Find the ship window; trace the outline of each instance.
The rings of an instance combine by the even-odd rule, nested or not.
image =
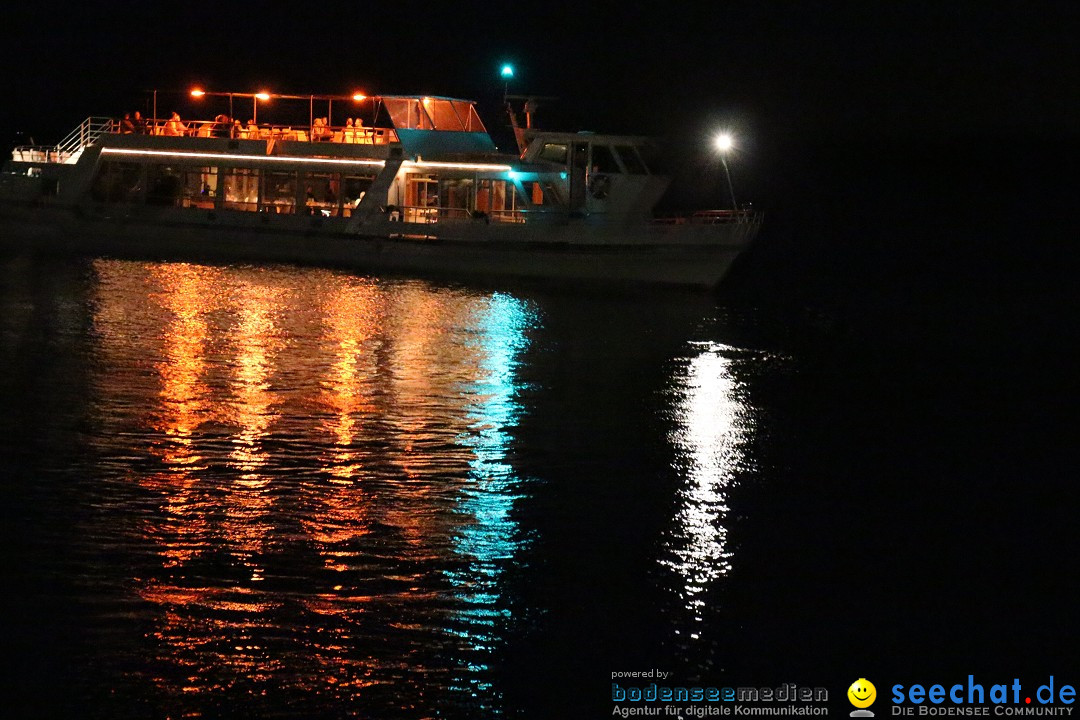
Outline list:
[[[296,172],[266,172],[263,177],[263,188],[261,208],[264,212],[283,214],[291,214],[295,212],[296,192]]]
[[[592,144],[592,171],[609,174],[622,173],[611,150],[608,146]]]
[[[460,131],[464,130],[462,122],[458,117],[451,102],[445,100],[430,98],[424,98],[423,104],[434,122],[435,129],[439,130],[456,131]]]
[[[409,174],[406,188],[406,198],[405,205],[412,207],[435,207],[439,206],[438,189],[438,183],[434,175],[420,174]]]
[[[420,102],[415,98],[383,98],[384,105],[391,117],[393,124],[396,128],[413,129],[432,129],[432,123],[426,111],[420,107]]]
[[[183,195],[183,179],[181,170],[178,166],[168,165],[152,165],[148,167],[147,184],[147,193],[146,202],[151,205],[168,206],[180,206]]]
[[[443,179],[439,185],[440,206],[444,208],[453,208],[459,210],[468,210],[472,203],[472,197],[475,182],[471,179]],[[467,213],[450,213],[448,217],[462,217]]]
[[[616,146],[615,151],[622,163],[628,173],[641,175],[648,174],[645,164],[642,162],[633,146],[626,145],[624,146]]]
[[[343,202],[343,214],[347,217],[351,215],[352,209],[358,205],[374,181],[374,176],[345,176],[342,181],[342,190],[341,194]]]
[[[91,190],[91,196],[94,201],[106,203],[139,203],[142,188],[141,179],[141,167],[138,163],[115,162],[104,162],[94,180]]]
[[[308,214],[326,217],[337,216],[339,212],[339,202],[341,182],[339,173],[304,173],[303,179],[305,191],[305,201]]]
[[[218,169],[214,167],[188,167],[185,171],[184,190],[184,207],[196,207],[206,209],[213,209],[218,192]]]
[[[522,204],[514,184],[503,180],[494,180],[485,179],[477,181],[476,192],[475,209],[488,215],[491,222],[523,222],[524,219],[519,210]]]
[[[506,185],[505,181],[495,181],[487,179],[478,180],[477,186],[475,203],[474,207],[478,211],[486,213],[495,210],[502,210],[505,202],[505,195]]]
[[[450,101],[465,125],[465,130],[471,132],[487,132],[476,111],[474,106],[470,103],[458,101]]]
[[[225,169],[221,182],[223,189],[223,208],[227,209],[253,212],[258,209],[259,189],[259,170],[247,168]]]
[[[568,146],[563,143],[545,143],[540,152],[539,159],[543,161],[550,162],[562,165],[566,164],[567,160]]]
[[[550,182],[533,182],[525,184],[525,187],[530,190],[532,204],[538,206],[557,206],[562,205],[560,193],[554,184]]]

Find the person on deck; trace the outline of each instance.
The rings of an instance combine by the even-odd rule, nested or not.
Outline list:
[[[185,135],[187,131],[187,127],[183,124],[179,115],[177,112],[173,112],[165,127],[165,135],[170,136],[181,136]]]
[[[119,125],[119,132],[122,134],[133,134],[135,131],[135,126],[131,118],[131,113],[125,113]]]

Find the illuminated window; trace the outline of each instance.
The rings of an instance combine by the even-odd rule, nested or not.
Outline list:
[[[218,186],[219,176],[217,167],[187,167],[184,174],[183,203],[184,207],[196,207],[204,209],[213,209],[218,195]]]
[[[339,212],[339,204],[341,184],[340,174],[334,173],[317,173],[305,172],[302,178],[305,191],[305,201],[308,214],[326,217],[337,216]]]
[[[437,207],[439,203],[437,178],[433,175],[412,173],[407,177],[405,206],[413,207]]]
[[[440,206],[446,208],[469,209],[472,203],[472,198],[475,182],[471,179],[443,179],[439,185]]]
[[[259,170],[247,168],[237,168],[223,170],[222,185],[224,194],[222,207],[226,209],[254,212],[258,209],[259,189]]]
[[[291,214],[295,213],[296,193],[296,172],[264,172],[263,179],[263,185],[262,198],[260,207],[265,212],[280,214]]]
[[[551,182],[537,182],[525,183],[526,189],[530,190],[532,204],[540,206],[559,206],[563,204],[561,195],[557,187]]]
[[[447,100],[443,100],[430,98],[424,98],[424,106],[434,122],[435,129],[439,130],[456,131],[462,131],[465,129],[462,121],[458,116],[451,102]]]

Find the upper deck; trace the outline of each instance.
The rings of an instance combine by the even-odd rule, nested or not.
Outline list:
[[[228,96],[229,111],[234,111],[236,97],[251,97],[251,118],[244,122],[223,112],[210,119],[184,119],[174,112],[167,118],[89,117],[55,146],[20,146],[12,149],[13,162],[75,164],[85,149],[95,145],[184,148],[196,149],[202,143],[192,143],[184,138],[224,139],[232,141],[260,141],[266,153],[284,152],[288,154],[322,156],[355,155],[359,147],[398,147],[406,157],[472,156],[493,154],[497,151],[471,100],[432,96],[312,96],[191,92],[196,99],[209,95]],[[271,121],[255,122],[261,100],[263,105],[276,101],[288,101],[274,108]],[[250,151],[260,144],[242,143]]]

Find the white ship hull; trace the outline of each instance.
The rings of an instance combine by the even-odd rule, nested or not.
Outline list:
[[[463,280],[521,279],[591,284],[657,285],[711,288],[717,285],[752,238],[757,225],[726,225],[728,237],[706,243],[665,243],[664,227],[651,233],[607,230],[569,225],[540,234],[521,229],[473,224],[454,230],[417,223],[381,222],[359,234],[346,233],[343,223],[305,217],[269,218],[269,222],[248,213],[200,213],[196,221],[185,211],[160,213],[97,213],[60,207],[38,208],[0,204],[4,243],[7,247],[137,258],[171,259],[212,262],[278,262],[341,268],[363,273],[416,275]]]

